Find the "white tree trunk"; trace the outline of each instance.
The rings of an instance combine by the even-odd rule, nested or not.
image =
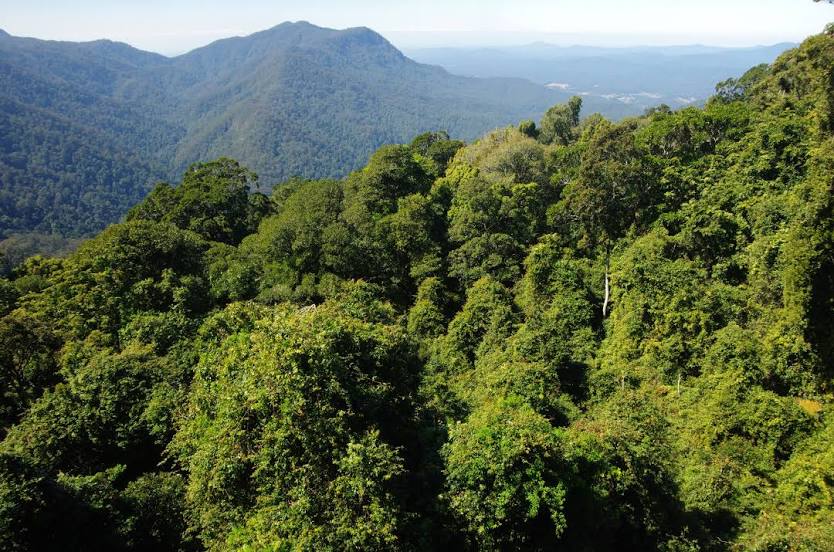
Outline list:
[[[606,252],[606,256],[605,279],[604,300],[602,308],[603,317],[605,318],[607,315],[608,306],[610,295],[609,268],[610,270],[610,253]]]

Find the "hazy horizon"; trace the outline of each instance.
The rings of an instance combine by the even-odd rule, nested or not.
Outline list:
[[[13,35],[52,40],[84,41],[106,39],[127,43],[138,48],[172,57],[224,38],[249,35],[287,21],[306,21],[319,26],[339,29],[360,26],[372,28],[401,50],[440,47],[500,47],[545,42],[561,46],[576,45],[614,47],[692,45],[747,47],[799,41],[822,30],[826,22],[834,18],[834,7],[827,4],[793,0],[739,0],[731,5],[717,0],[705,0],[696,4],[672,5],[661,0],[644,0],[627,5],[613,0],[546,2],[542,0],[522,0],[509,6],[503,2],[462,0],[451,5],[438,0],[406,1],[388,7],[375,0],[359,0],[339,3],[334,0],[311,0],[302,5],[262,0],[241,0],[230,8],[226,2],[186,0],[174,2],[128,0],[117,4],[100,0],[80,0],[69,5],[54,0],[0,1],[3,17],[0,28]]]
[[[552,34],[542,33],[537,37],[522,38],[520,33],[497,33],[491,41],[485,37],[481,40],[467,32],[451,33],[443,33],[423,32],[427,36],[425,42],[408,38],[415,33],[409,33],[397,31],[385,32],[371,28],[403,52],[447,48],[454,49],[482,49],[519,47],[543,44],[564,48],[581,47],[620,48],[624,49],[645,47],[649,48],[701,46],[717,48],[740,49],[772,46],[780,44],[798,44],[801,40],[792,41],[786,40],[739,45],[705,42],[696,40],[665,43],[628,41],[628,35],[598,35],[595,40],[582,40],[569,33]],[[109,40],[127,44],[135,48],[169,57],[176,57],[206,46],[220,40],[244,37],[271,29],[283,23],[298,23],[305,22],[319,27],[334,28],[322,26],[310,21],[282,21],[270,26],[248,32],[218,36],[207,41],[181,51],[163,51],[151,49],[128,41],[106,36],[74,40],[14,33],[7,28],[0,27],[4,31],[15,37],[50,41],[89,42],[99,40]],[[441,40],[435,36],[444,36],[447,40]],[[459,37],[457,41],[452,40],[455,36]],[[343,30],[349,27],[334,29]]]

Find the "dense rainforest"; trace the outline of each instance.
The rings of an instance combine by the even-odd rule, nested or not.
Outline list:
[[[767,65],[720,84],[705,108],[661,109],[615,123],[596,115],[580,118],[581,99],[552,107],[542,118],[492,132],[467,146],[437,131],[375,151],[365,167],[340,180],[290,180],[267,196],[251,192],[256,174],[230,158],[192,165],[177,186],[160,185],[119,224],[111,226],[66,259],[30,258],[0,283],[0,547],[4,550],[694,550],[827,551],[834,549],[834,419],[831,413],[834,372],[834,32],[834,26]]]

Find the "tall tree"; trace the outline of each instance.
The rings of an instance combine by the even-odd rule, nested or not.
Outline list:
[[[635,123],[613,124],[605,122],[594,127],[583,151],[577,175],[564,186],[561,203],[555,208],[561,219],[569,224],[577,223],[583,233],[582,240],[585,244],[592,247],[599,244],[604,248],[605,260],[605,271],[603,315],[607,315],[610,293],[610,257],[614,242],[625,234],[630,226],[644,217],[643,209],[649,207],[655,187],[654,168],[648,157],[638,145],[634,137]]]
[[[541,121],[540,128],[538,132],[538,139],[545,144],[554,144],[567,145],[575,139],[575,130],[579,123],[579,119],[582,105],[582,99],[578,96],[574,96],[565,104],[559,104],[552,107],[546,112]],[[530,132],[529,127],[525,127],[524,133]]]

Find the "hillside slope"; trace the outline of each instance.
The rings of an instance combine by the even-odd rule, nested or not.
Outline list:
[[[342,176],[359,165],[382,143],[401,142],[422,131],[441,129],[468,140],[489,129],[526,117],[534,117],[567,96],[518,79],[466,79],[409,60],[375,32],[362,28],[339,31],[302,23],[286,23],[254,35],[222,40],[179,57],[167,58],[108,41],[84,43],[54,42],[0,35],[0,236],[31,230],[81,236],[117,220],[146,193],[154,180],[172,178],[194,162],[223,155],[235,156],[257,172],[266,187],[290,176]]]

